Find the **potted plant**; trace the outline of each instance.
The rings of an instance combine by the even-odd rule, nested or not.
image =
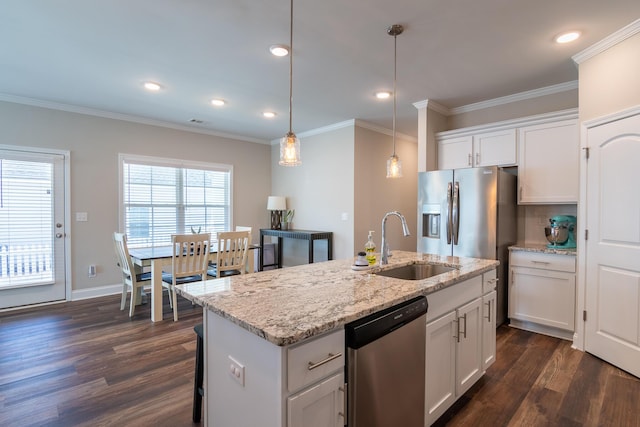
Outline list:
[[[281,228],[283,230],[288,230],[290,227],[290,223],[291,223],[295,213],[295,209],[291,210],[284,211],[282,219]]]

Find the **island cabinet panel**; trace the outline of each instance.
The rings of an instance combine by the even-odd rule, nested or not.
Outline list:
[[[309,388],[295,394],[288,398],[287,406],[288,408],[288,427],[341,427],[345,425],[344,415],[344,374],[341,372],[323,380]]]
[[[218,315],[205,309],[205,417],[209,425],[216,426],[306,427],[311,426],[344,426],[344,330],[340,329],[290,346],[277,346]],[[239,367],[243,371],[240,378],[231,371],[231,366]]]
[[[426,343],[426,404],[425,425],[431,425],[486,372],[486,367],[495,361],[495,300],[496,296],[495,285],[496,271],[492,270],[482,275],[471,278],[456,285],[428,295],[429,309],[427,318]]]

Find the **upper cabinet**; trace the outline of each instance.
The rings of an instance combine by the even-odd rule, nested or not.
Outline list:
[[[524,127],[518,129],[519,146],[518,179],[518,204],[550,204],[577,203],[579,194],[579,136],[577,119],[559,121]]]
[[[579,156],[580,152],[577,110],[572,109],[484,125],[441,132],[436,135],[438,155],[438,169],[453,169],[492,166],[518,166],[518,204],[577,204],[579,191]]]
[[[511,166],[517,163],[516,129],[505,129],[497,131],[483,132],[455,137],[444,137],[438,138],[438,169],[455,169],[459,168],[493,166]]]

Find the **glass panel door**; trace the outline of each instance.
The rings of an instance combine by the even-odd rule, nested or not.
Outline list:
[[[0,308],[6,308],[66,299],[65,266],[64,254],[66,237],[64,223],[64,210],[65,190],[64,181],[64,155],[8,150],[0,150]]]

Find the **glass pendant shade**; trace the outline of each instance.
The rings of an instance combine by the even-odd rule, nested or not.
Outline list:
[[[402,163],[400,159],[394,154],[387,160],[387,173],[386,178],[400,178],[403,176],[402,169]]]
[[[279,165],[286,166],[297,166],[301,164],[300,147],[300,142],[296,135],[292,132],[288,132],[285,137],[280,140],[280,156]]]

